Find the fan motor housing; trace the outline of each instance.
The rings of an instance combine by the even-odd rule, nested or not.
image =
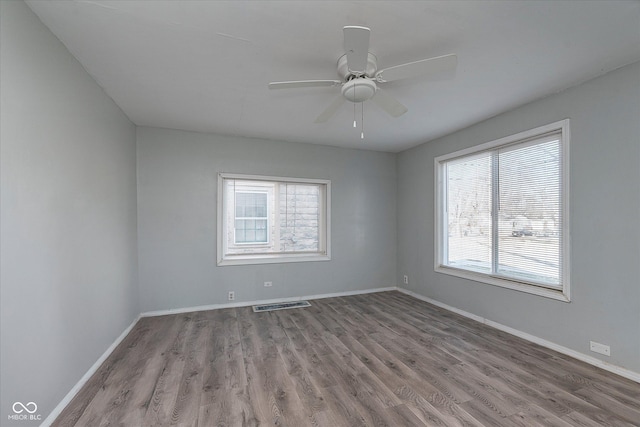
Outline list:
[[[347,62],[347,55],[345,54],[339,58],[337,64],[338,74],[344,82],[345,81],[349,80],[351,76],[356,74],[350,70],[349,70]],[[377,57],[373,54],[369,52],[367,59],[367,64],[366,68],[362,74],[370,78],[374,76],[377,70]]]
[[[374,81],[366,78],[355,78],[345,83],[342,87],[342,95],[348,100],[354,103],[361,103],[373,97],[376,91],[377,87]]]

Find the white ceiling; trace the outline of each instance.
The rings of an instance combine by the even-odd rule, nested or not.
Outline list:
[[[347,1],[105,1],[101,0],[43,1],[30,0],[28,5],[63,43],[135,124],[224,134],[396,152],[433,139],[640,59],[640,1]],[[451,53],[459,55],[457,73],[453,80],[433,81],[422,78],[386,83],[385,89],[410,109],[405,115],[393,119],[368,100],[364,105],[365,140],[360,140],[360,131],[353,129],[353,104],[347,102],[329,122],[315,125],[314,120],[339,94],[338,87],[270,90],[266,86],[271,81],[319,79],[337,79],[336,60],[344,53],[342,26],[357,25],[371,27],[371,52],[377,56],[379,69],[411,61]]]

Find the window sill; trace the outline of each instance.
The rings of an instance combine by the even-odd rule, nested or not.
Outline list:
[[[479,282],[491,285],[514,290],[540,296],[565,302],[570,302],[569,287],[566,283],[562,289],[554,289],[541,286],[493,276],[486,274],[440,265],[435,267],[436,272]]]
[[[227,256],[217,261],[217,266],[244,265],[267,264],[279,263],[302,262],[328,261],[331,259],[329,255],[319,254],[275,254],[271,255],[263,254],[258,255],[237,255]]]

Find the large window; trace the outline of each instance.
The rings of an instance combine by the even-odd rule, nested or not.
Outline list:
[[[326,180],[299,179],[229,174],[219,174],[218,193],[218,265],[248,264],[282,262],[329,260],[329,218],[330,182]]]
[[[437,158],[436,163],[436,271],[536,294],[569,301],[568,204],[568,161],[569,121],[563,121]]]

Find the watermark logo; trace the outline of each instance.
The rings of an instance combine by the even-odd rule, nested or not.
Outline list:
[[[37,410],[37,404],[34,402],[28,402],[26,405],[20,402],[15,402],[12,407],[14,413],[19,414],[25,411],[29,413],[30,414],[34,414]]]
[[[41,415],[36,413],[38,408],[36,402],[29,402],[25,404],[21,402],[15,402],[12,406],[13,414],[8,415],[8,419],[14,421],[26,421],[41,420]]]

